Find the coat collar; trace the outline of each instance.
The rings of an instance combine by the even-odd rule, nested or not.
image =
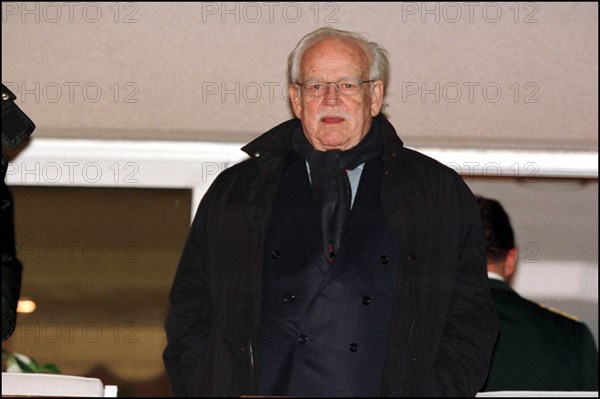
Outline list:
[[[495,279],[489,279],[489,284],[491,289],[495,289],[497,290],[515,292],[510,285],[506,282],[501,280]]]
[[[242,151],[246,152],[251,158],[261,161],[269,159],[273,157],[287,155],[291,150],[291,135],[296,128],[301,128],[301,124],[300,119],[294,118],[280,124],[271,129],[243,147]],[[403,147],[403,142],[398,136],[395,129],[385,116],[380,113],[375,117],[379,123],[381,136],[384,143],[384,161],[395,156]]]

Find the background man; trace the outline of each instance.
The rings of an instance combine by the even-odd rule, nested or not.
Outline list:
[[[500,331],[494,352],[490,373],[483,391],[515,390],[562,391],[598,391],[598,354],[591,333],[586,325],[570,317],[541,306],[518,295],[505,281],[515,272],[519,250],[515,245],[514,235],[509,217],[502,206],[498,201],[478,196],[477,200],[482,220],[484,231],[488,273],[492,295],[495,302],[500,324]]]

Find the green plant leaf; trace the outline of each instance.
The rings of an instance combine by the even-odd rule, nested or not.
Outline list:
[[[11,353],[7,351],[3,348],[2,353],[3,357],[5,360],[8,367],[16,364],[20,371],[26,373],[42,373],[61,374],[60,370],[56,365],[52,364],[45,364],[44,366],[40,366],[36,360],[27,356],[21,354],[15,353]]]
[[[41,368],[39,372],[46,373],[57,374],[61,374],[60,370],[59,369],[56,365],[52,364],[46,364]]]

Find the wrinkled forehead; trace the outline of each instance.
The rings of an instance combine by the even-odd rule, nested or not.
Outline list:
[[[341,70],[351,71],[353,75],[360,77],[369,71],[369,58],[365,48],[359,42],[349,39],[327,38],[319,41],[311,45],[303,54],[300,64],[300,76],[303,78],[315,78],[322,71],[326,73]]]

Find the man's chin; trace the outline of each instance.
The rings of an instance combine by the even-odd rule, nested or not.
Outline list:
[[[347,138],[339,134],[326,134],[328,135],[321,136],[321,140],[319,140],[320,149],[321,151],[334,150],[344,150],[348,149],[352,147],[348,142]]]

